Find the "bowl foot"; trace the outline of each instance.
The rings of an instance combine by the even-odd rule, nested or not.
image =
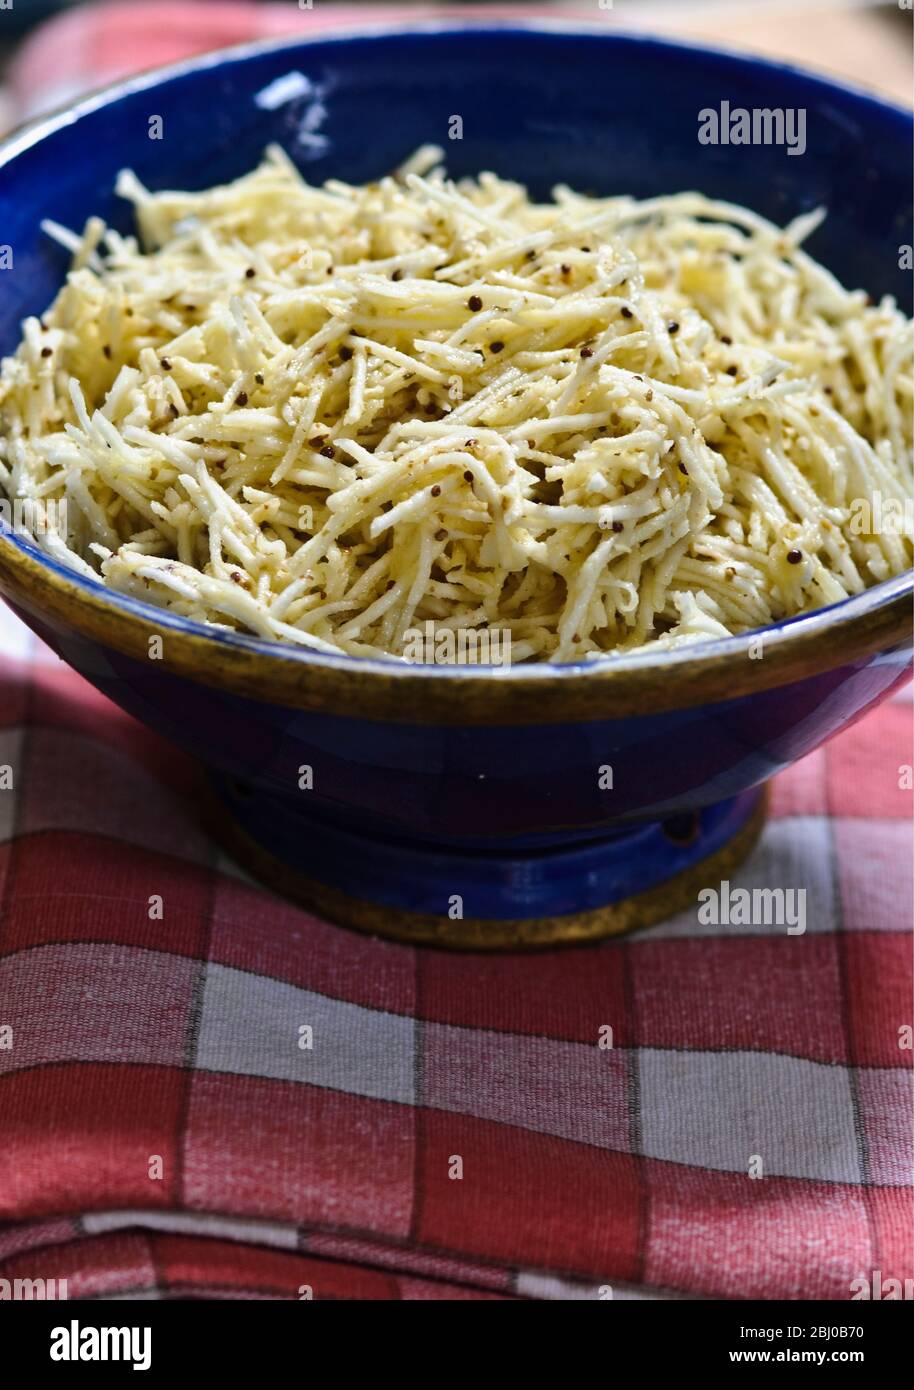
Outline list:
[[[695,812],[624,828],[604,837],[532,850],[490,842],[488,849],[442,848],[419,840],[366,836],[307,815],[296,805],[215,775],[215,831],[233,858],[268,887],[333,921],[380,937],[464,950],[523,949],[597,940],[651,925],[694,904],[699,890],[725,880],[754,845],[765,821],[766,789],[757,788]]]

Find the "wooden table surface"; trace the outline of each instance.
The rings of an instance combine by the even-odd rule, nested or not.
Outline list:
[[[745,49],[793,62],[870,87],[910,108],[914,81],[914,46],[912,42],[912,12],[897,5],[857,6],[834,0],[830,3],[798,3],[728,0],[715,4],[668,3],[651,5],[629,0],[616,0],[611,14],[621,27],[636,27]]]

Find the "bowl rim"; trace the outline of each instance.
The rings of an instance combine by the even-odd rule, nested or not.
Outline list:
[[[632,28],[607,29],[604,20],[579,16],[539,18],[516,16],[464,19],[453,15],[413,20],[378,20],[362,24],[333,26],[312,35],[287,34],[240,42],[150,67],[92,88],[76,99],[36,114],[0,137],[0,168],[59,127],[68,124],[122,96],[128,96],[164,81],[220,65],[225,60],[242,60],[286,49],[308,48],[368,39],[436,35],[541,34],[545,36],[598,38],[602,42],[708,55],[731,60],[733,64],[760,67],[796,77],[826,90],[840,90],[910,122],[914,121],[913,110],[864,83],[830,73],[820,72],[735,45],[709,43],[681,36],[661,35]]]
[[[465,724],[551,723],[621,717],[696,707],[766,690],[911,644],[913,569],[839,602],[746,633],[656,652],[645,650],[603,660],[557,664],[534,662],[508,667],[413,664],[396,659],[331,654],[210,627],[110,589],[73,571],[18,535],[0,517],[0,591],[39,625],[45,617],[134,660],[150,660],[152,638],[162,638],[162,669],[224,691],[279,706],[379,718],[390,722]],[[586,37],[604,43],[711,55],[734,63],[784,72],[829,91],[839,90],[914,124],[913,113],[864,87],[738,49],[606,28],[600,19],[502,19],[462,21],[453,17],[422,21],[390,21],[328,29],[312,36],[287,35],[237,44],[193,56],[114,81],[57,110],[39,115],[0,140],[0,170],[47,136],[120,99],[177,78],[262,55],[373,39],[452,35]]]

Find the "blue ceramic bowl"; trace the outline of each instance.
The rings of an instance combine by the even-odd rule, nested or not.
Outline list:
[[[591,938],[657,920],[730,871],[759,829],[765,780],[859,717],[903,681],[911,666],[910,574],[820,612],[767,628],[760,660],[746,636],[589,667],[441,668],[324,656],[207,629],[85,582],[0,524],[0,592],[61,656],[117,703],[209,765],[229,844],[262,878],[347,923],[401,937],[477,948]],[[847,284],[894,295],[909,312],[910,275],[898,268],[898,245],[911,242],[910,116],[869,96],[769,62],[599,31],[534,26],[385,32],[228,51],[134,79],[13,136],[0,151],[2,225],[16,268],[2,275],[0,352],[14,348],[23,316],[44,310],[66,273],[65,257],[38,230],[44,216],[75,227],[96,212],[124,230],[130,219],[112,193],[118,168],[131,165],[149,186],[201,188],[251,169],[269,141],[281,142],[314,182],[330,176],[365,182],[393,168],[422,141],[444,143],[455,176],[491,168],[545,195],[556,181],[594,192],[648,195],[694,188],[747,205],[781,223],[822,203],[831,211],[809,248]],[[799,157],[782,146],[700,145],[697,111],[725,100],[739,106],[806,110],[806,151]],[[273,83],[299,72],[298,95],[277,104]],[[164,117],[164,141],[146,138],[152,114]],[[448,142],[449,118],[463,115],[463,139]],[[305,116],[316,99],[326,108],[319,129]],[[152,635],[165,639],[162,660],[149,657]]]

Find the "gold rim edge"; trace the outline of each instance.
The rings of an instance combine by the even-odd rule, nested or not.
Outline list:
[[[433,679],[422,666],[393,672],[293,662],[268,652],[222,644],[207,635],[180,631],[120,608],[101,595],[90,594],[7,543],[0,534],[0,590],[40,621],[63,622],[80,634],[137,661],[149,659],[149,638],[162,637],[164,649],[158,668],[223,691],[275,705],[399,723],[473,725],[542,724],[659,713],[761,692],[880,652],[910,640],[914,622],[911,593],[903,590],[874,610],[805,630],[767,630],[768,650],[762,659],[751,660],[747,654],[751,632],[737,651],[696,657],[675,668],[630,665],[623,670],[590,670],[570,679],[567,671],[511,681],[511,671],[491,673],[486,681],[449,672],[447,682]]]

